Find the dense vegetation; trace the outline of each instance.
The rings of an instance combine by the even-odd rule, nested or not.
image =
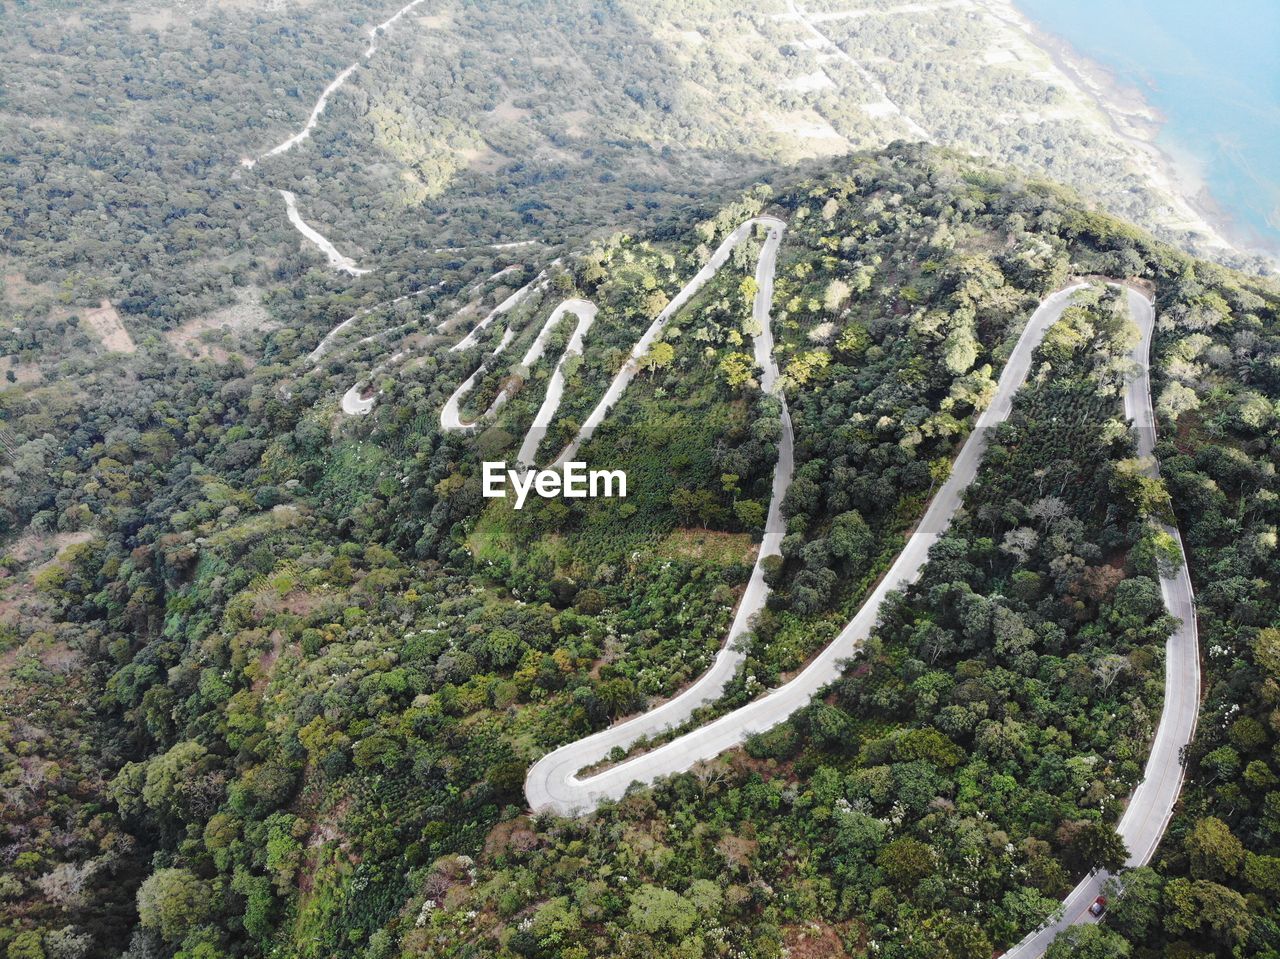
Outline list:
[[[589,231],[655,225],[673,208],[701,199],[706,184],[765,174],[771,167],[919,135],[881,110],[882,89],[939,142],[1053,176],[1138,222],[1158,223],[1167,204],[1135,167],[1127,146],[1058,78],[1045,55],[987,59],[1020,34],[998,19],[958,9],[824,23],[823,29],[874,75],[817,48],[807,31],[765,2],[727,7],[709,0],[608,3],[586,10],[573,3],[425,4],[381,37],[379,50],[332,99],[311,140],[250,170],[237,162],[264,152],[301,128],[320,91],[347,65],[361,60],[369,29],[400,5],[381,2],[258,4],[191,2],[179,13],[157,0],[98,0],[45,6],[5,1],[0,46],[8,80],[0,94],[5,178],[0,190],[0,253],[32,281],[53,283],[78,305],[95,305],[106,295],[141,331],[170,328],[228,302],[249,283],[296,282],[306,262],[274,187],[297,191],[304,215],[349,252],[376,259],[379,270],[361,283],[375,288],[420,270],[422,251],[512,238],[554,242]]]
[[[919,584],[891,604],[873,641],[828,696],[743,750],[574,822],[523,814],[522,778],[531,759],[676,689],[701,671],[722,638],[760,530],[777,435],[777,409],[759,394],[748,341],[753,250],[749,247],[678,316],[658,353],[585,453],[627,467],[636,493],[624,503],[545,503],[518,513],[479,498],[478,459],[513,455],[557,350],[531,371],[495,363],[478,384],[474,412],[512,375],[524,386],[480,436],[440,435],[437,411],[480,354],[444,352],[425,318],[473,320],[533,273],[486,279],[498,264],[484,255],[421,278],[446,285],[368,323],[410,339],[411,354],[379,374],[382,397],[369,418],[335,418],[334,399],[396,339],[340,347],[310,374],[300,355],[359,304],[316,270],[265,302],[273,327],[239,341],[256,363],[183,360],[154,338],[132,356],[76,360],[72,389],[25,383],[0,393],[5,554],[0,562],[2,946],[10,956],[497,955],[798,955],[987,956],[1035,924],[1082,871],[1123,858],[1110,827],[1138,774],[1159,706],[1165,620],[1153,576],[1161,549],[1146,520],[1168,508],[1161,488],[1137,484],[1117,392],[1129,330],[1113,296],[1097,293],[1068,312],[1038,353],[1036,371]],[[1117,898],[1115,928],[1086,934],[1094,954],[1272,955],[1277,940],[1276,635],[1277,292],[1269,286],[1179,254],[1043,185],[1013,180],[946,153],[902,147],[845,161],[815,180],[757,188],[650,235],[603,239],[546,273],[547,286],[491,329],[517,333],[505,357],[518,358],[556,299],[577,292],[602,307],[542,457],[573,430],[639,332],[733,225],[763,209],[787,220],[773,309],[798,447],[783,562],[726,709],[786,675],[833,634],[900,544],[990,391],[1006,350],[1037,299],[1075,272],[1141,277],[1154,282],[1161,319],[1157,349],[1162,464],[1200,592],[1208,690],[1185,803],[1154,863]]]

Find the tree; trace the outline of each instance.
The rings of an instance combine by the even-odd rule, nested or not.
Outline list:
[[[208,885],[188,870],[181,868],[165,868],[156,871],[141,884],[136,897],[140,925],[159,933],[166,941],[173,943],[180,941],[188,931],[202,922],[210,915],[213,905]]]
[[[1273,679],[1280,681],[1280,627],[1268,627],[1259,631],[1253,641],[1253,647],[1255,662]]]
[[[949,959],[990,959],[993,949],[990,941],[980,926],[973,923],[964,923],[956,922],[948,929],[944,936],[944,943]]]
[[[944,362],[948,370],[954,374],[959,375],[966,373],[971,369],[978,356],[979,345],[971,329],[962,325],[951,332],[944,344]]]
[[[1102,692],[1105,695],[1118,677],[1129,668],[1129,660],[1124,656],[1117,654],[1107,654],[1096,660],[1092,667],[1093,673],[1097,679]]]
[[[46,954],[42,944],[42,939],[39,931],[29,930],[17,934],[8,945],[7,954],[8,959],[46,959]]]
[[[1169,381],[1162,390],[1156,403],[1157,411],[1163,416],[1175,422],[1182,413],[1195,410],[1199,407],[1199,399],[1194,390],[1176,381]]]
[[[1178,878],[1170,881],[1165,887],[1165,928],[1174,936],[1197,932],[1206,926],[1214,938],[1226,945],[1242,942],[1248,935],[1253,923],[1246,900],[1239,893],[1211,881]]]
[[[1116,931],[1103,926],[1086,924],[1070,926],[1057,935],[1045,954],[1045,959],[1127,959],[1131,954],[1131,944]]]
[[[527,647],[519,635],[512,630],[501,626],[492,630],[479,645],[478,653],[495,668],[504,668],[512,666],[519,661]]]
[[[649,934],[665,935],[673,939],[680,939],[694,927],[698,920],[697,906],[673,890],[643,883],[632,897],[628,911],[631,926]]]
[[[45,951],[48,959],[84,959],[93,949],[93,937],[87,933],[77,933],[75,926],[66,926],[60,929],[50,931],[45,934]]]
[[[877,857],[877,863],[884,872],[888,880],[901,890],[908,890],[932,873],[935,867],[935,855],[930,845],[909,837],[901,837],[888,844]]]
[[[664,369],[671,364],[675,356],[675,350],[671,344],[659,341],[653,344],[645,356],[643,362],[644,368],[654,375],[658,369]]]
[[[1228,879],[1238,874],[1245,859],[1245,851],[1243,845],[1232,833],[1226,823],[1214,816],[1198,820],[1183,842],[1190,861],[1190,870],[1193,877],[1218,881]]]
[[[1019,527],[1007,531],[1004,536],[1000,547],[1002,551],[1014,557],[1020,563],[1026,563],[1039,541],[1039,534],[1033,529],[1029,527]]]
[[[720,515],[722,511],[716,497],[711,491],[704,489],[692,490],[681,488],[671,494],[670,501],[682,523],[687,525],[698,519],[704,529],[715,518]]]
[[[863,570],[869,565],[870,553],[876,539],[859,511],[849,510],[838,515],[833,521],[827,540],[828,548],[832,557],[842,561],[855,570]]]
[[[153,759],[147,766],[145,784],[142,789],[142,798],[151,809],[172,815],[180,815],[190,810],[194,798],[193,794],[209,764],[208,749],[195,741],[184,741],[176,744],[164,754]]]
[[[1101,869],[1116,871],[1123,867],[1128,857],[1128,852],[1123,840],[1113,828],[1100,822],[1093,821],[1083,822],[1078,821],[1062,825],[1059,830],[1059,837],[1066,839],[1066,856],[1073,868],[1090,870]]]
[[[1274,899],[1280,898],[1280,857],[1250,853],[1245,856],[1244,875],[1249,884],[1262,893]]]
[[[740,523],[749,530],[760,530],[764,526],[766,519],[766,510],[764,505],[755,500],[739,500],[733,504],[733,510]]]
[[[1123,929],[1137,941],[1142,941],[1157,930],[1162,910],[1161,902],[1164,884],[1162,877],[1152,867],[1141,867],[1124,872],[1122,876],[1109,879],[1105,891],[1109,901],[1109,919],[1118,928]]]
[[[754,377],[756,370],[754,359],[750,354],[736,352],[726,355],[720,362],[718,369],[725,378],[727,385],[731,388],[736,388],[748,382]]]
[[[665,309],[669,302],[668,296],[662,291],[658,289],[654,289],[647,292],[642,305],[642,311],[645,316],[651,318],[656,317]]]
[[[851,291],[849,284],[839,278],[835,278],[828,283],[824,295],[823,306],[829,312],[835,313],[848,297]]]

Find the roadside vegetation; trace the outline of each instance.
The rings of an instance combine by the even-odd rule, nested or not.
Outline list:
[[[1114,928],[1088,933],[1103,955],[1269,956],[1276,939],[1276,637],[1277,292],[1270,285],[1179,254],[1050,186],[1005,175],[942,150],[898,146],[700,208],[654,232],[586,241],[550,275],[549,291],[493,325],[517,330],[511,360],[560,296],[583,294],[602,307],[560,413],[567,424],[585,415],[625,351],[729,228],[762,209],[787,219],[774,306],[798,454],[774,599],[752,635],[749,660],[725,707],[783,679],[842,625],[919,516],[1035,303],[1073,273],[1135,277],[1154,283],[1161,322],[1155,350],[1165,486],[1138,483],[1118,395],[1130,333],[1114,294],[1085,295],[1047,336],[1029,381],[919,584],[893,600],[873,640],[824,698],[739,751],[575,821],[526,815],[521,785],[534,757],[675,692],[710,663],[751,565],[751,550],[697,546],[759,538],[779,422],[750,362],[751,250],[686,308],[583,456],[631,475],[627,502],[546,502],[519,512],[480,497],[480,459],[510,457],[536,407],[553,348],[490,427],[474,437],[439,432],[439,408],[477,359],[434,342],[389,376],[369,417],[339,417],[335,398],[387,343],[340,350],[301,380],[287,362],[315,344],[311,307],[331,304],[317,276],[268,304],[276,327],[258,340],[270,363],[195,363],[141,340],[136,356],[86,362],[73,390],[32,384],[0,392],[0,523],[6,536],[87,533],[46,567],[7,548],[0,561],[0,650],[11,685],[0,698],[2,949],[17,957],[462,956],[844,955],[985,957],[1022,937],[1085,870],[1124,859],[1112,827],[1139,772],[1160,706],[1166,620],[1154,578],[1162,550],[1148,519],[1176,510],[1201,599],[1208,690],[1185,803],[1151,870],[1116,897]],[[442,320],[467,305],[466,283],[495,271],[477,270],[411,308]],[[490,306],[532,273],[485,283],[472,295]],[[493,368],[478,388],[477,409],[512,370]]]

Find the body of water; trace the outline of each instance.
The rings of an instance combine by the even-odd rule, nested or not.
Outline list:
[[[1268,0],[1014,0],[1040,28],[1069,42],[1078,52],[1109,69],[1121,83],[1138,88],[1166,120],[1156,142],[1185,170],[1188,163],[1208,188],[1214,204],[1229,218],[1224,230],[1241,244],[1280,252],[1280,1]]]

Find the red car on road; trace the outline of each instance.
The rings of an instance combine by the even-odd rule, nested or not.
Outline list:
[[[1105,896],[1098,896],[1090,906],[1088,910],[1090,914],[1096,918],[1101,917],[1105,911],[1107,906],[1107,900]]]

